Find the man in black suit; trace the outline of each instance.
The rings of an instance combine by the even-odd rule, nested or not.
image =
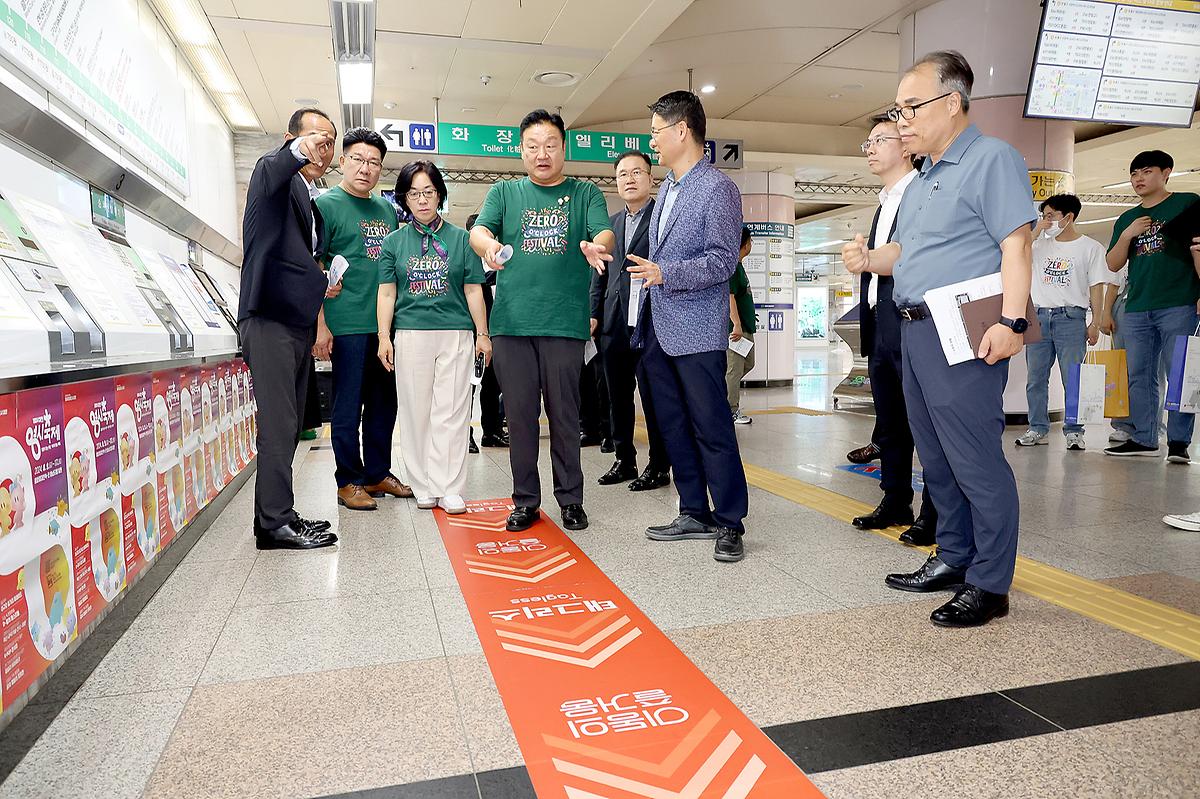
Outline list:
[[[863,272],[860,299],[860,325],[863,354],[868,357],[868,372],[876,416],[872,444],[878,447],[881,464],[881,484],[885,497],[872,513],[853,519],[853,525],[861,529],[880,529],[896,525],[912,525],[900,536],[903,542],[918,545],[933,545],[937,511],[923,492],[921,516],[914,521],[912,509],[912,465],[914,444],[908,421],[902,386],[901,318],[892,297],[893,277]],[[883,118],[874,127],[862,146],[870,169],[885,182],[870,233],[871,247],[880,246],[894,238],[901,199],[916,173],[899,137],[896,124]]]
[[[253,377],[258,405],[258,460],[255,491],[255,536],[258,549],[309,549],[331,545],[337,541],[327,521],[306,520],[295,511],[291,466],[299,436],[310,375],[309,362],[315,339],[317,317],[324,299],[340,293],[340,284],[331,288],[313,253],[319,252],[323,225],[313,200],[318,193],[314,181],[325,174],[334,156],[336,128],[325,113],[308,107],[292,114],[283,146],[259,158],[249,182],[243,226],[244,251],[238,321],[244,355]]]
[[[650,198],[651,164],[649,157],[640,151],[628,151],[619,156],[615,163],[618,192],[626,203],[626,208],[611,216],[615,239],[612,265],[601,274],[592,275],[592,334],[597,337],[602,370],[608,388],[613,436],[617,460],[609,471],[597,480],[602,486],[631,481],[629,490],[640,491],[669,485],[669,461],[656,421],[640,362],[640,350],[630,349],[633,328],[629,323],[631,280],[627,256],[649,257],[649,226],[654,204]],[[650,445],[649,464],[639,477],[636,466],[636,450],[633,442],[635,377],[641,398]],[[642,290],[640,279],[632,290],[636,294]]]

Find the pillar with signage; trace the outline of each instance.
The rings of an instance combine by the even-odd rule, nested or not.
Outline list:
[[[761,384],[792,383],[795,372],[795,349],[796,327],[794,257],[795,183],[793,176],[778,173],[743,172],[731,175],[741,191],[744,221],[752,235],[752,253],[743,261],[753,294],[757,318],[757,331],[755,335],[755,366],[744,378],[748,382]]]
[[[955,49],[962,53],[970,64],[975,76],[969,112],[970,120],[985,134],[1003,139],[1021,151],[1030,172],[1032,202],[1038,203],[1055,194],[1073,192],[1074,127],[1070,120],[1025,118],[1031,68],[1038,40],[1041,9],[1038,3],[995,3],[988,0],[942,0],[907,17],[901,25],[901,73],[920,55],[934,50]],[[1005,414],[1019,416],[1027,414],[1025,352],[1012,359],[1004,399]],[[1063,388],[1055,370],[1049,382],[1049,408],[1052,419],[1060,418],[1065,406]]]

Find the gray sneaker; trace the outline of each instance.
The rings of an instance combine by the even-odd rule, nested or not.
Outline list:
[[[753,420],[751,417],[746,415],[739,410],[733,413],[733,424],[744,425],[752,424]]]
[[[681,514],[674,521],[667,525],[647,527],[646,534],[647,538],[658,541],[689,540],[712,540],[717,539],[719,534],[716,528],[705,524],[686,514]]]
[[[1115,444],[1119,444],[1127,442],[1132,438],[1131,434],[1124,430],[1120,429],[1114,429],[1112,433],[1108,436],[1108,441]]]
[[[1019,437],[1015,442],[1018,446],[1027,447],[1048,444],[1047,438],[1047,434],[1038,432],[1032,429],[1029,429]]]
[[[1070,450],[1082,451],[1086,450],[1086,445],[1085,438],[1083,433],[1068,433],[1066,436],[1066,441],[1067,449]]]

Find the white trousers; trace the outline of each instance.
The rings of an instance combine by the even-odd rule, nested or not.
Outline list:
[[[397,330],[394,346],[401,445],[401,453],[409,482],[416,496],[435,498],[464,495],[471,403],[470,377],[473,366],[474,343],[472,331],[463,330]]]

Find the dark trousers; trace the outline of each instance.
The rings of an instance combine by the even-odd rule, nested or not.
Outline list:
[[[244,358],[251,371],[258,405],[257,422],[258,461],[255,479],[255,519],[258,526],[269,531],[295,521],[292,466],[298,440],[310,375],[311,350],[315,340],[315,328],[298,328],[260,317],[252,317],[239,323]]]
[[[617,460],[633,465],[636,464],[636,448],[634,442],[634,397],[635,383],[640,395],[649,441],[649,468],[659,472],[667,472],[670,464],[648,391],[640,350],[632,350],[626,341],[606,338],[601,339],[600,363],[609,398],[611,426]]]
[[[612,437],[610,402],[609,394],[602,370],[599,355],[582,366],[580,381],[580,432],[589,436],[607,439]]]
[[[336,463],[335,478],[339,488],[349,485],[375,485],[390,474],[392,438],[397,414],[396,386],[393,375],[384,368],[378,357],[378,337],[374,334],[335,335],[331,357],[332,377],[331,439]]]
[[[501,403],[501,393],[494,364],[489,364],[485,369],[479,389],[479,396],[482,430],[484,435],[502,436],[504,432],[504,415]],[[487,316],[490,321],[490,314],[494,302],[492,286],[485,283],[482,287]]]
[[[661,347],[655,334],[652,318],[642,320],[644,326],[642,363],[656,416],[669,459],[680,500],[680,512],[700,521],[743,531],[743,520],[748,511],[748,488],[728,403],[725,378],[727,364],[725,350],[670,357]],[[709,494],[714,506],[709,510]],[[644,312],[649,317],[648,305]]]
[[[881,300],[875,309],[876,322],[871,354],[868,358],[868,370],[876,420],[872,439],[881,451],[881,486],[885,494],[885,502],[906,505],[911,504],[913,497],[912,481],[914,444],[904,397],[900,325],[901,321],[894,304],[889,300]],[[925,487],[922,497],[921,515],[931,528],[936,526],[937,513]]]
[[[539,409],[544,402],[550,430],[550,445],[555,497],[560,506],[583,503],[583,486],[579,434],[579,386],[584,340],[560,337],[496,336],[493,340],[493,353],[509,426],[510,464],[513,477],[513,501],[516,506],[538,508],[541,503],[541,487],[538,466],[540,443]]]
[[[938,513],[937,540],[939,557],[949,566],[966,569],[968,583],[993,593],[1007,593],[1012,581],[1017,550],[1019,502],[1015,479],[1003,452],[1002,435],[1004,430],[1003,393],[1008,373],[1008,361],[990,365],[979,358],[950,367],[945,359],[934,323],[929,320],[903,323],[903,386],[911,429],[924,471],[925,484]]]

